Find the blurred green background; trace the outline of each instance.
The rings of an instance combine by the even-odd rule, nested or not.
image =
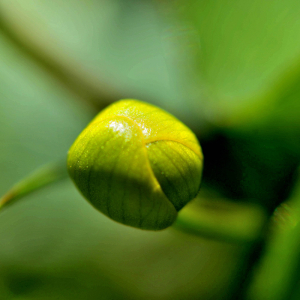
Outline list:
[[[247,203],[259,206],[268,215],[294,191],[295,176],[300,156],[300,88],[300,2],[295,0],[262,1],[230,0],[175,1],[141,0],[6,1],[0,0],[0,195],[4,194],[12,185],[43,164],[65,158],[70,145],[95,114],[111,102],[124,98],[135,98],[155,104],[171,112],[190,127],[197,134],[203,147],[205,162],[203,186],[234,203]],[[161,232],[148,232],[123,226],[110,220],[95,210],[83,199],[68,179],[36,192],[0,212],[0,299],[185,299],[246,299],[244,287],[249,283],[263,244],[227,243],[189,234],[170,228]]]

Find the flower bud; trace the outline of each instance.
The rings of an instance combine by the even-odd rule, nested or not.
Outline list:
[[[70,149],[68,155],[68,171],[75,184],[86,199],[97,209],[114,220],[134,227],[151,230],[161,230],[173,224],[179,210],[197,195],[200,186],[203,163],[203,156],[197,139],[190,129],[170,114],[152,105],[135,100],[121,100],[111,105],[97,115],[76,140]]]

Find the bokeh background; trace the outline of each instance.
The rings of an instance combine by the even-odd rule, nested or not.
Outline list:
[[[149,102],[168,110],[194,130],[202,144],[205,157],[204,187],[235,203],[249,203],[260,206],[267,215],[272,213],[276,206],[288,198],[294,187],[294,179],[300,156],[300,101],[300,2],[295,0],[255,1],[237,0],[165,1],[151,0],[82,0],[46,1],[22,0],[8,1],[0,0],[0,195],[4,194],[11,186],[45,163],[65,159],[68,149],[77,136],[96,113],[113,101],[126,98],[135,98]],[[257,263],[260,247],[219,241],[192,235],[170,228],[160,232],[148,232],[120,225],[110,220],[92,208],[80,195],[69,179],[36,192],[0,212],[0,299],[75,299],[158,299],[165,300],[212,299],[242,299],[244,286],[251,276],[251,266]]]

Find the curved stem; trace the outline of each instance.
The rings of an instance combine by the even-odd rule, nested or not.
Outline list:
[[[53,162],[55,163],[50,163],[38,169],[16,184],[0,199],[0,209],[7,204],[28,194],[34,192],[34,191],[52,183],[67,177],[67,172],[66,168],[65,163],[59,162]]]
[[[176,221],[173,227],[179,230],[196,235],[228,242],[239,243],[253,243],[263,238],[268,218],[266,213],[260,206],[249,203],[238,203],[227,200],[204,197],[200,195],[195,202],[189,205],[180,212]]]

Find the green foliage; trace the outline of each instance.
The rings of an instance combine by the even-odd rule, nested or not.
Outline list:
[[[0,1],[1,16],[0,25],[0,124],[0,190],[3,202],[25,197],[10,206],[3,206],[0,215],[0,276],[1,298],[6,299],[157,299],[165,300],[200,299],[259,299],[294,300],[299,299],[299,188],[297,170],[300,161],[299,82],[300,66],[299,1],[253,1],[240,0],[224,1],[124,1],[120,0],[52,1]],[[178,174],[189,168],[180,163],[177,175],[168,155],[178,162],[182,159],[176,154],[182,146],[171,147],[169,142],[151,144],[147,151],[152,172],[149,182],[140,170],[127,177],[150,184],[156,178],[164,192],[179,212],[175,225],[159,232],[142,231],[111,221],[85,203],[70,181],[65,181],[30,194],[34,190],[63,177],[63,171],[51,164],[29,177],[30,172],[51,161],[64,160],[70,146],[89,121],[107,105],[124,98],[137,98],[165,109],[193,130],[200,141],[205,159],[202,187],[196,200],[189,203],[181,210],[189,190],[194,195],[199,179],[182,181]],[[122,191],[135,196],[137,190],[121,176],[110,182],[121,189],[114,189],[116,202],[121,202]],[[120,151],[112,151],[97,168],[110,167]],[[163,169],[173,176],[176,184],[170,185]],[[148,121],[161,128],[157,120],[144,117]],[[144,166],[138,159],[134,169]],[[126,150],[120,158],[127,162]],[[117,171],[129,171],[120,167]],[[199,174],[200,163],[195,173]]]
[[[299,169],[298,171],[297,186],[287,203],[281,205],[275,212],[272,221],[272,230],[270,238],[263,261],[259,268],[249,291],[249,298],[260,300],[268,298],[276,300],[279,299],[297,299],[299,274],[299,237],[300,225],[299,221],[300,207],[300,184]]]

